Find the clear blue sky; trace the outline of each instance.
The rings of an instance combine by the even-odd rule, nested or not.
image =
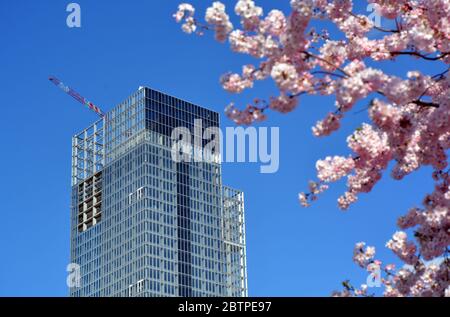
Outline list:
[[[218,45],[210,36],[198,37],[184,35],[171,17],[179,0],[90,1],[78,0],[82,10],[82,28],[70,30],[65,23],[67,14],[64,9],[70,1],[31,0],[0,1],[0,91],[1,103],[0,128],[2,133],[0,199],[1,224],[0,237],[0,295],[49,296],[67,296],[65,267],[69,261],[69,228],[71,136],[97,119],[95,115],[59,90],[47,80],[49,75],[55,75],[107,111],[123,100],[141,85],[146,85],[223,113],[224,106],[231,100],[245,102],[257,96],[266,97],[276,92],[272,83],[259,83],[254,90],[237,97],[222,91],[218,79],[222,73],[232,70],[238,71],[243,63],[252,62],[248,57],[232,54],[227,45]],[[300,208],[296,194],[306,189],[308,179],[314,178],[316,160],[331,154],[348,154],[345,138],[367,118],[365,113],[348,115],[340,132],[326,139],[313,138],[310,127],[333,107],[333,99],[308,97],[302,99],[299,108],[290,115],[272,114],[265,125],[281,127],[280,171],[275,174],[260,174],[258,164],[224,164],[224,183],[244,190],[246,199],[247,243],[249,286],[249,294],[255,296],[276,296],[329,295],[346,277],[357,283],[365,282],[366,274],[351,263],[354,243],[363,240],[377,247],[381,259],[391,261],[395,257],[383,246],[395,230],[396,218],[421,201],[423,195],[432,189],[429,169],[424,169],[399,182],[385,177],[370,195],[361,196],[359,202],[345,214],[337,209],[336,199],[345,189],[344,183],[337,184],[309,209]],[[408,67],[423,70],[423,66],[402,57],[398,63],[383,63],[384,70],[404,76]],[[267,10],[275,5],[275,1],[259,1]],[[208,1],[194,1],[202,11]],[[230,121],[222,116],[222,125],[232,125]],[[289,1],[278,1],[286,10]]]

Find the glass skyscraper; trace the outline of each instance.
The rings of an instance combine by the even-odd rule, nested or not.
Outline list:
[[[247,296],[246,252],[245,244],[244,200],[242,192],[223,186],[220,160],[209,162],[178,162],[171,157],[172,146],[171,133],[174,127],[187,127],[194,135],[194,120],[202,119],[203,131],[209,127],[219,127],[219,117],[217,113],[182,100],[145,87],[141,88],[91,126],[73,137],[71,229],[71,262],[78,266],[80,279],[78,285],[70,288],[70,296]]]

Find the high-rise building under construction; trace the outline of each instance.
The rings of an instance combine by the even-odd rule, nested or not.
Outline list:
[[[77,267],[80,279],[70,290],[70,296],[247,296],[246,250],[245,244],[244,201],[243,192],[223,186],[220,160],[211,162],[179,162],[171,157],[172,146],[171,133],[175,127],[187,127],[194,133],[194,120],[202,120],[203,130],[209,127],[219,127],[219,115],[215,112],[146,87],[141,88],[91,126],[73,137],[72,146],[71,262]]]

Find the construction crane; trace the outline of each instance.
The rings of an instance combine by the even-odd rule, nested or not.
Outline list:
[[[96,113],[102,118],[105,116],[103,111],[98,107],[83,97],[81,95],[71,88],[67,86],[58,79],[55,77],[49,77],[49,80],[69,95],[71,96],[79,102],[86,106]]]

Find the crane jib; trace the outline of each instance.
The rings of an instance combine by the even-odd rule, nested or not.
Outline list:
[[[69,95],[71,96],[79,102],[83,104],[88,107],[102,117],[104,117],[104,115],[100,108],[94,105],[94,104],[83,97],[74,90],[71,88],[65,85],[58,79],[54,77],[50,77],[49,80]]]

